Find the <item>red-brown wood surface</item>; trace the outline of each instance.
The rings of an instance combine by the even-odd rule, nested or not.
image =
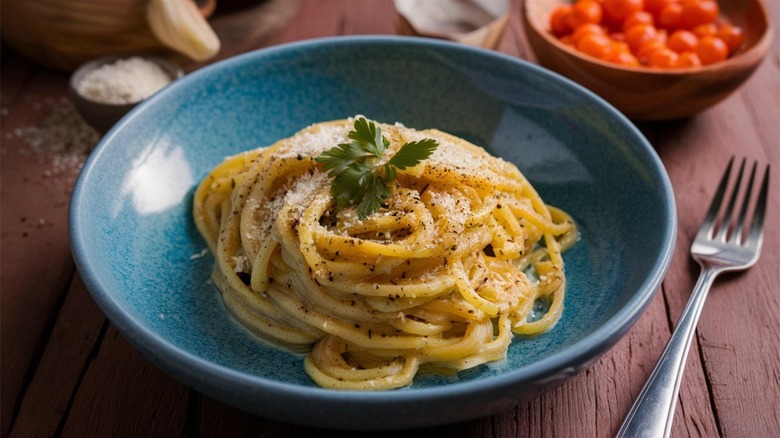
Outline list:
[[[67,207],[73,184],[87,153],[81,145],[96,141],[94,133],[78,132],[77,144],[62,152],[40,142],[75,134],[52,132],[46,121],[65,108],[67,74],[40,68],[3,47],[0,127],[1,213],[1,388],[0,432],[4,437],[51,436],[360,436],[364,434],[312,429],[249,415],[189,389],[153,366],[123,339],[95,305],[81,281],[70,254],[67,227]],[[673,259],[660,292],[634,328],[596,364],[559,387],[491,417],[412,433],[419,436],[510,437],[614,436],[660,354],[690,294],[699,271],[687,252],[729,156],[739,154],[773,165],[765,243],[760,262],[746,273],[719,278],[708,297],[688,361],[673,426],[673,436],[780,437],[780,292],[780,187],[777,183],[780,165],[780,48],[776,43],[765,61],[745,86],[720,104],[688,120],[638,125],[659,153],[674,185],[680,227]],[[392,34],[396,33],[392,0],[303,0],[296,18],[267,45],[324,36],[355,34]],[[517,2],[513,2],[513,14],[498,50],[534,62],[525,40]],[[780,22],[780,2],[770,0],[771,19]]]

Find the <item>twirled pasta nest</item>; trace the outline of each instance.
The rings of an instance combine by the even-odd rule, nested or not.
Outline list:
[[[194,221],[216,259],[213,277],[229,310],[244,325],[263,338],[296,351],[310,351],[304,362],[305,370],[315,383],[327,388],[373,390],[408,386],[418,372],[450,373],[504,358],[514,333],[533,334],[547,331],[561,316],[565,286],[564,265],[561,253],[578,239],[574,223],[565,212],[545,204],[517,167],[462,139],[436,130],[417,131],[398,125],[377,124],[390,142],[389,155],[406,142],[433,137],[440,145],[428,161],[399,172],[385,205],[377,212],[361,220],[353,208],[337,209],[330,193],[330,180],[315,159],[324,151],[347,140],[351,119],[313,125],[267,148],[256,149],[226,159],[203,180],[194,197]]]

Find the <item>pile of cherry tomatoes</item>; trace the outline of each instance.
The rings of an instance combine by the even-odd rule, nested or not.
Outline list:
[[[743,29],[719,20],[719,6],[716,0],[578,0],[574,3],[557,7],[550,16],[551,30],[561,41],[584,53],[602,60],[626,66],[641,66],[666,69],[697,67],[722,61],[739,49],[743,39]]]

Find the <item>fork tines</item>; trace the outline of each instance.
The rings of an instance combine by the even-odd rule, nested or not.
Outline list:
[[[739,167],[738,173],[734,182],[729,200],[723,209],[723,213],[719,218],[718,214],[723,206],[723,198],[726,193],[734,164],[736,158],[732,156],[711,204],[701,229],[707,229],[707,238],[725,242],[732,242],[752,247],[760,247],[762,239],[762,231],[768,195],[770,164],[766,165],[759,193],[753,202],[752,196],[753,188],[758,166],[758,162],[754,160],[747,184],[743,191],[741,189],[747,159],[743,158]],[[752,209],[748,208],[751,204],[755,206],[750,226],[745,236],[745,227],[747,216]],[[736,218],[732,217],[740,192],[743,192],[742,203]]]

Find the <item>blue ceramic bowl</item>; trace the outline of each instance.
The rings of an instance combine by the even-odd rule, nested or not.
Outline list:
[[[192,73],[137,107],[107,134],[84,167],[73,196],[70,213],[72,246],[77,266],[95,300],[120,332],[153,363],[200,392],[253,413],[290,422],[334,428],[379,429],[420,427],[465,420],[494,413],[570,377],[593,362],[619,340],[643,312],[659,286],[672,254],[676,225],[672,188],[656,153],[637,129],[612,107],[583,88],[544,69],[495,52],[431,40],[397,37],[340,37],[279,46],[243,55]],[[192,192],[199,180],[226,156],[273,142],[317,122],[357,115],[420,129],[433,127],[459,135],[518,165],[546,201],[571,213],[579,225],[582,238],[565,256],[568,290],[562,319],[550,332],[531,338],[515,338],[505,361],[460,373],[456,378],[421,376],[407,389],[379,392],[335,391],[315,387],[303,371],[301,356],[266,345],[230,318],[209,278],[213,262],[191,219]]]

